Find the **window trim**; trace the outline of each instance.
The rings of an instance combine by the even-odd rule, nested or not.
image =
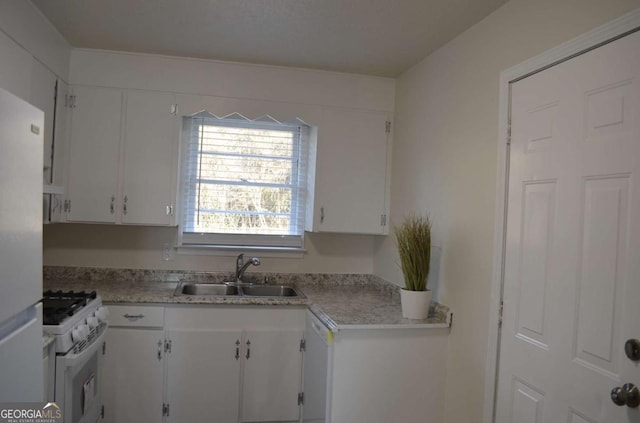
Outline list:
[[[249,250],[292,254],[292,257],[299,257],[306,251],[304,247],[306,210],[306,200],[308,165],[311,127],[298,118],[290,122],[280,122],[267,115],[253,120],[248,119],[237,113],[220,118],[206,111],[195,114],[182,117],[182,127],[180,145],[179,197],[178,230],[177,249],[183,253],[187,253],[195,251],[201,253],[206,251],[208,255],[213,251],[225,252]],[[290,226],[299,226],[301,234],[291,235],[251,234],[243,234],[196,232],[185,231],[185,196],[189,194],[184,180],[186,160],[185,155],[190,156],[199,154],[187,148],[191,130],[186,123],[188,118],[209,118],[217,120],[216,125],[254,129],[259,128],[267,129],[271,126],[278,131],[286,127],[297,128],[299,132],[298,141],[293,143],[292,158],[297,161],[296,172],[292,172],[291,195],[291,215],[295,217],[290,220]],[[193,156],[188,159],[193,160]]]

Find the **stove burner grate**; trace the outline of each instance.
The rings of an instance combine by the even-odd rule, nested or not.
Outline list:
[[[43,306],[43,324],[51,326],[58,325],[66,319],[73,315],[85,306],[88,302],[97,297],[96,291],[86,292],[82,291],[78,292],[70,291],[65,292],[61,291],[46,291],[42,300]]]

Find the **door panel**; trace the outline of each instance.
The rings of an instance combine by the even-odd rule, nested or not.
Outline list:
[[[126,105],[125,138],[122,223],[131,224],[170,225],[176,220],[167,211],[167,207],[175,205],[175,189],[177,182],[176,174],[179,136],[176,132],[176,117],[171,114],[171,106],[175,101],[174,95],[169,93],[128,91]]]
[[[624,342],[630,338],[640,338],[640,283],[640,186],[637,182],[640,170],[640,33],[636,33],[512,84],[512,121],[504,282],[504,311],[501,341],[496,422],[527,422],[623,423],[640,421],[640,410],[616,406],[610,399],[611,388],[630,382],[640,386],[640,367],[624,356]]]
[[[267,330],[263,331],[246,331],[245,336],[245,353],[242,416],[242,422],[283,421],[293,421],[299,419],[300,408],[297,402],[297,396],[301,387],[302,355],[299,346],[303,335],[301,331],[293,330]]]
[[[170,406],[170,413],[166,420],[169,423],[173,422],[206,423],[213,421],[217,423],[237,423],[239,410],[240,382],[240,360],[239,347],[242,333],[238,331],[175,330],[167,332],[167,337],[171,342],[171,352],[166,356],[167,364],[167,402]]]
[[[160,330],[109,328],[106,337],[106,344],[104,361],[103,394],[103,400],[105,408],[103,423],[117,423],[160,422],[162,418],[163,388],[163,374],[164,368],[162,350],[164,343],[164,332]]]
[[[323,120],[318,129],[318,143],[316,164],[315,213],[322,216],[315,230],[325,232],[357,233],[368,234],[383,234],[387,227],[381,223],[381,217],[386,211],[386,174],[389,140],[388,135],[385,131],[386,122],[390,120],[389,115],[385,113],[330,109],[324,109]]]
[[[116,204],[120,142],[122,101],[122,94],[121,90],[79,86],[74,88],[75,104],[72,114],[69,163],[68,198],[71,202],[71,209],[67,215],[68,221],[114,223],[116,219],[117,204]]]

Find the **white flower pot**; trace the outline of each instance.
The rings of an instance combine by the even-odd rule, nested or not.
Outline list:
[[[401,300],[402,314],[404,318],[422,320],[427,318],[432,297],[432,291],[411,291],[401,288]]]

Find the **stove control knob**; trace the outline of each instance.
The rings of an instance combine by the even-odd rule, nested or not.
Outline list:
[[[87,317],[86,321],[89,328],[91,330],[96,329],[94,328],[98,327],[98,318],[94,316],[89,316],[91,317]]]
[[[82,340],[87,340],[89,336],[90,332],[90,331],[89,327],[85,324],[82,324],[77,327],[77,328],[80,333]]]
[[[82,339],[81,333],[78,327],[72,330],[71,338],[74,343],[79,343]]]
[[[100,323],[108,320],[109,314],[108,309],[105,307],[100,307],[96,310],[95,315]]]

